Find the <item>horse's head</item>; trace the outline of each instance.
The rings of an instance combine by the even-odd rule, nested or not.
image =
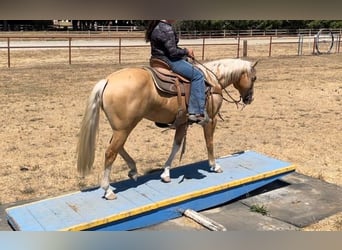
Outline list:
[[[234,87],[239,91],[241,98],[244,104],[249,104],[253,101],[254,87],[254,83],[257,79],[255,66],[257,65],[258,61],[257,61],[253,64],[251,64],[250,69],[242,73],[239,80],[233,83]]]
[[[205,74],[208,81],[212,83],[216,81],[220,86],[223,90],[231,84],[239,91],[240,95],[240,100],[236,101],[231,97],[236,104],[242,100],[244,104],[249,104],[253,101],[254,87],[254,83],[256,80],[256,71],[255,66],[257,65],[258,61],[254,63],[247,61],[239,59],[222,59],[210,62],[204,64],[199,64],[199,66]],[[228,95],[230,93],[226,92]]]

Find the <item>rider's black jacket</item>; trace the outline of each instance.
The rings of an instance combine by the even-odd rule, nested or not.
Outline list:
[[[151,46],[151,56],[161,59],[166,62],[169,60],[174,61],[179,60],[185,58],[188,53],[187,49],[178,47],[179,40],[177,34],[173,28],[172,25],[162,21],[160,21],[151,34],[150,40]]]

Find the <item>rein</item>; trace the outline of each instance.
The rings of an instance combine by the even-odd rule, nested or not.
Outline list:
[[[223,86],[217,76],[212,70],[207,67],[202,63],[193,57],[190,58],[195,62],[195,63],[200,65],[209,72],[213,75],[214,75],[216,79],[222,90],[224,90],[224,91],[231,100],[229,100],[226,98],[222,96],[223,100],[229,103],[234,103],[238,109],[239,105],[242,105],[242,109],[244,108],[245,104],[242,104],[241,101],[242,100],[241,95],[239,99],[239,100],[234,99],[229,93]]]

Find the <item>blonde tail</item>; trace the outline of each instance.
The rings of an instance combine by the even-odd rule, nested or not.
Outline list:
[[[99,125],[99,119],[100,109],[102,105],[102,94],[105,87],[108,81],[104,79],[98,82],[94,87],[89,97],[86,108],[84,116],[82,121],[79,135],[79,139],[77,147],[77,169],[79,173],[83,176],[90,173],[94,161],[95,155],[95,145],[97,132]]]

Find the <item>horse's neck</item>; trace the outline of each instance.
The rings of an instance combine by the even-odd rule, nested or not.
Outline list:
[[[247,71],[248,65],[247,67],[246,61],[241,60],[237,59],[230,59],[225,60],[220,60],[203,64],[203,68],[207,69],[206,70],[206,75],[207,75],[213,79],[215,83],[219,84],[222,88],[225,88],[232,84],[239,82],[242,73]]]
[[[227,87],[231,84],[233,83],[222,74],[224,72],[220,72],[219,67],[218,65],[213,66],[211,65],[206,66],[208,65],[203,64],[198,66],[201,68],[205,75],[206,80],[207,80],[210,85],[217,88],[218,87],[222,89],[226,88]]]

